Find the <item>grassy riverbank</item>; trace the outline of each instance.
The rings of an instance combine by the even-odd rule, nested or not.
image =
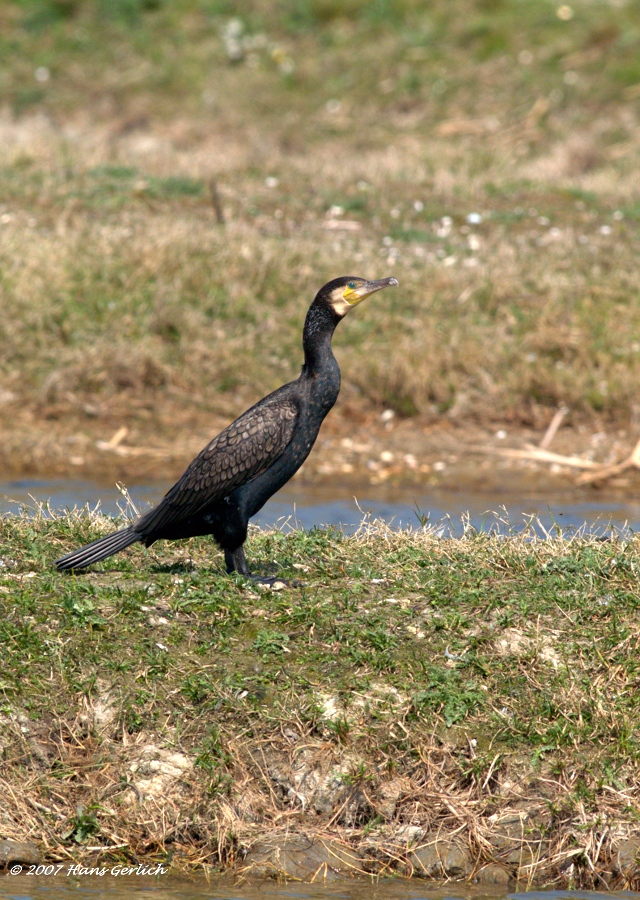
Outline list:
[[[112,528],[109,520],[71,517],[51,519],[4,518],[0,523],[0,639],[2,646],[2,837],[34,841],[49,860],[169,860],[178,867],[247,868],[311,878],[315,869],[414,874],[589,886],[640,885],[635,855],[640,846],[638,552],[636,541],[498,539],[470,533],[458,542],[373,528],[349,539],[331,532],[251,534],[249,553],[258,570],[302,579],[303,586],[267,592],[223,575],[220,554],[205,540],[127,552],[82,577],[64,577],[50,570],[53,557]]]
[[[175,441],[176,423],[209,429],[213,416],[225,421],[299,370],[300,331],[307,304],[321,283],[340,272],[398,276],[402,288],[357,310],[335,336],[344,376],[343,401],[358,411],[391,408],[403,416],[544,428],[559,403],[570,406],[574,423],[636,427],[639,366],[637,149],[640,144],[637,2],[563,5],[461,0],[431,8],[402,0],[377,3],[245,4],[239,25],[225,2],[5,2],[0,13],[3,103],[0,119],[0,268],[4,315],[0,323],[0,420],[15,437],[2,444],[3,464],[41,471],[48,465],[82,473],[85,445],[107,440],[125,423],[144,460],[144,447]]]

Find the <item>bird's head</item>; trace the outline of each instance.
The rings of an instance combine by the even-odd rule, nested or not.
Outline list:
[[[336,315],[341,318],[352,308],[375,292],[390,286],[398,286],[398,281],[395,277],[391,277],[379,280],[369,281],[359,277],[351,276],[344,276],[333,280],[324,286],[318,294],[331,308]]]

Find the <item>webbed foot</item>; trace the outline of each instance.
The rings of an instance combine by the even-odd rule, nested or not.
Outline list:
[[[248,579],[258,586],[266,589],[279,590],[290,587],[300,587],[303,583],[297,580],[288,580],[279,576],[263,576],[252,574],[249,570],[243,548],[241,547],[234,551],[225,550],[225,559],[227,571],[230,574],[236,573]]]

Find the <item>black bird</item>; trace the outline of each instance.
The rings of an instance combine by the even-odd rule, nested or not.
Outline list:
[[[375,281],[347,276],[332,280],[320,289],[308,311],[303,330],[304,364],[299,377],[262,399],[214,438],[191,463],[182,476],[155,508],[127,527],[95,541],[57,560],[55,564],[59,570],[81,569],[110,556],[136,542],[149,546],[159,539],[179,539],[211,534],[224,552],[227,572],[251,577],[243,549],[250,518],[260,510],[269,498],[289,480],[305,461],[315,441],[324,418],[336,402],[340,387],[340,370],[331,348],[332,335],[337,325],[350,309],[375,292],[399,282],[393,277]],[[270,584],[276,579],[255,579]]]

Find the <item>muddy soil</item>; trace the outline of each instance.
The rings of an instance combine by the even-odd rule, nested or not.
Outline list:
[[[540,445],[546,431],[505,423],[482,425],[443,418],[438,421],[419,416],[405,419],[391,413],[343,400],[325,421],[312,454],[296,477],[304,484],[333,485],[337,479],[361,489],[367,485],[412,486],[428,489],[566,493],[574,489],[576,499],[596,497],[624,497],[640,489],[640,472],[633,466],[587,486],[578,483],[585,470],[556,459],[544,460],[506,455],[513,448],[526,453]],[[156,406],[128,403],[110,407],[108,411],[3,408],[1,419],[0,469],[4,477],[61,477],[130,482],[177,478],[196,453],[233,418],[233,413],[220,414],[181,401]],[[630,430],[571,424],[560,428],[546,449],[560,457],[571,457],[608,466],[629,458],[638,438]]]

